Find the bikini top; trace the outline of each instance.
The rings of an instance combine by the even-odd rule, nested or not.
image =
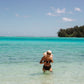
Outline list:
[[[50,60],[49,61],[45,61],[43,62],[49,63],[53,61]]]

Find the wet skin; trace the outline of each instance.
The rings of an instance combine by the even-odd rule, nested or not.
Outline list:
[[[48,66],[47,67],[52,65],[50,63],[53,63],[53,57],[49,55],[45,56],[44,55],[40,61],[40,64],[44,64],[44,66]],[[44,73],[46,71],[44,67],[43,69]],[[51,68],[48,70],[52,72],[52,68]],[[49,61],[50,61],[51,62],[49,62]]]

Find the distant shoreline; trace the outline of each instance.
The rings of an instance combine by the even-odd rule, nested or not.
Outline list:
[[[52,38],[54,37],[59,38],[84,38],[82,37],[65,37],[53,36],[0,36],[1,37],[45,37],[43,38],[47,37],[45,38],[49,37],[53,37]]]
[[[56,36],[58,37],[54,36],[44,36],[46,37],[42,36],[0,36],[0,37],[9,38],[16,38],[14,37],[19,38],[25,38],[23,37],[28,38],[84,38],[84,37],[60,37]]]

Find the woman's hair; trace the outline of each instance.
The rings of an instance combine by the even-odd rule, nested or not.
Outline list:
[[[47,52],[47,55],[51,55],[51,53],[49,52]]]

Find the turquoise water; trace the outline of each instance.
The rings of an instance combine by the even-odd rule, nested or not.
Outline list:
[[[0,84],[84,84],[84,38],[65,38],[47,37],[0,37]],[[51,50],[54,56],[53,57],[54,63],[52,64],[53,72],[51,73],[47,71],[48,72],[44,73],[42,71],[42,66],[44,66],[38,63],[43,55],[43,51],[44,52],[50,49]]]

